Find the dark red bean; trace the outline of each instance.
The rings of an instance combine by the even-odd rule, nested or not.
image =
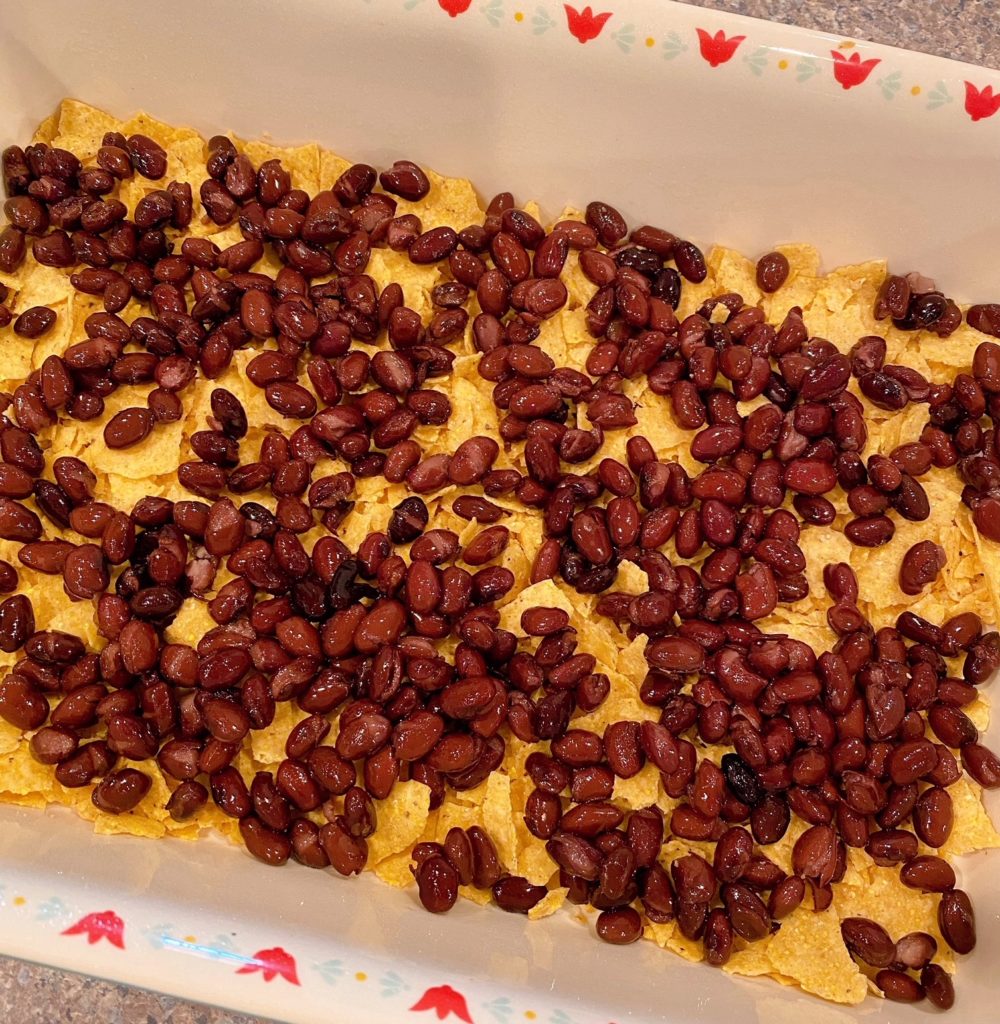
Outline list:
[[[893,969],[882,969],[875,975],[875,983],[888,1000],[902,1002],[917,1002],[923,999],[925,995],[922,985],[909,975],[904,972]]]
[[[24,676],[11,673],[0,685],[0,716],[17,728],[27,731],[39,728],[45,722],[49,712],[48,704],[42,692]]]
[[[942,1010],[950,1009],[954,1004],[955,996],[953,983],[949,974],[937,964],[932,963],[923,968],[920,978],[920,982],[929,1001]],[[1000,331],[1000,323],[997,330]]]
[[[586,211],[586,223],[596,231],[598,239],[606,248],[613,248],[627,234],[627,225],[620,213],[613,207],[606,203],[597,200],[588,204]]]
[[[790,269],[788,259],[781,252],[773,251],[761,257],[756,266],[756,278],[759,289],[767,293],[772,293],[776,291],[785,283]]]
[[[547,890],[544,886],[532,885],[527,879],[517,876],[509,876],[497,882],[492,886],[493,898],[499,908],[507,912],[527,914],[530,909],[536,905],[545,897]]]
[[[694,283],[699,283],[707,277],[707,266],[703,254],[699,248],[689,241],[678,241],[674,248],[673,258],[678,270],[684,278]]]
[[[596,927],[598,936],[606,942],[618,945],[629,944],[638,940],[642,935],[642,920],[638,912],[633,907],[623,907],[615,909],[602,911],[597,920]]]
[[[990,789],[1000,788],[1000,758],[986,747],[978,743],[973,742],[964,744],[961,749],[961,756],[962,764],[967,773],[981,786]]]
[[[13,329],[15,333],[23,337],[34,340],[48,332],[54,324],[56,319],[56,313],[48,307],[42,306],[34,306],[21,313],[14,322]]]
[[[738,883],[723,885],[722,896],[734,931],[743,938],[749,941],[755,941],[764,937],[770,932],[770,916],[764,903],[760,898],[749,886]]]
[[[703,938],[707,962],[715,966],[720,966],[729,961],[732,951],[734,934],[728,915],[723,908],[714,908],[707,916]]]
[[[895,960],[895,944],[884,928],[874,921],[859,917],[846,917],[841,922],[841,931],[844,942],[849,951],[865,963],[875,967],[886,967]]]
[[[924,843],[935,848],[943,846],[952,832],[953,816],[952,800],[946,789],[936,786],[932,786],[924,791],[917,799],[913,812],[914,829]]]
[[[904,885],[926,892],[945,892],[955,887],[956,878],[954,871],[946,861],[938,857],[926,856],[918,856],[907,862],[900,870],[900,878]]]
[[[75,599],[88,600],[107,588],[110,581],[110,575],[102,549],[92,544],[83,544],[68,553],[63,568],[63,578],[66,589]]]
[[[180,783],[174,791],[166,804],[166,808],[172,819],[179,821],[185,821],[193,817],[208,801],[208,792],[203,785],[195,781],[189,780]]]
[[[917,837],[909,831],[898,829],[889,828],[872,833],[868,841],[866,849],[870,856],[881,866],[887,866],[910,860],[917,855],[918,846]]]
[[[835,831],[829,825],[819,824],[807,829],[797,840],[793,849],[792,862],[796,873],[821,885],[825,885],[830,882],[836,870],[837,850],[836,846],[837,840]]]
[[[859,546],[870,547],[876,547],[881,546],[891,540],[895,532],[895,527],[893,521],[885,515],[878,514],[855,519],[847,523],[844,529],[845,536],[853,543]]]
[[[911,595],[918,594],[926,586],[934,581],[946,563],[946,556],[943,548],[931,541],[922,541],[911,547],[903,557],[899,577],[900,586],[904,593]]]
[[[151,783],[149,776],[135,769],[127,768],[106,776],[93,791],[92,801],[97,808],[110,814],[120,814],[134,809],[150,789]]]
[[[951,948],[961,954],[968,954],[975,946],[976,940],[975,916],[969,896],[959,888],[942,894],[938,909],[938,922],[942,935]]]
[[[143,176],[152,179],[159,179],[165,175],[167,167],[167,154],[161,146],[149,137],[141,134],[135,134],[126,139],[126,147],[132,166]]]
[[[787,877],[774,886],[768,901],[768,910],[773,920],[780,920],[795,910],[801,903],[805,894],[805,885],[802,879],[797,876],[793,875]]]
[[[320,828],[319,840],[331,866],[339,873],[346,876],[358,874],[363,870],[368,858],[368,847],[365,839],[352,835],[342,817]]]
[[[408,254],[411,261],[418,264],[429,264],[445,258],[456,248],[458,241],[455,231],[449,227],[438,227],[425,232],[416,238],[410,245],[408,249]]]
[[[457,901],[459,882],[458,872],[444,856],[432,856],[420,863],[416,871],[416,877],[420,899],[425,909],[433,913],[443,913],[451,909]]]

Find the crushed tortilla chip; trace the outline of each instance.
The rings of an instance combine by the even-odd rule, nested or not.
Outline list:
[[[564,888],[555,888],[549,890],[546,896],[527,912],[529,920],[535,920],[550,916],[558,911],[566,901],[568,889]]]
[[[369,859],[376,865],[382,860],[411,849],[424,830],[429,815],[430,793],[426,786],[414,781],[396,783],[387,798],[376,803],[377,829],[369,839]]]
[[[866,980],[841,940],[839,920],[835,914],[825,912],[817,913],[801,907],[781,922],[781,926],[775,934],[736,952],[723,968],[727,973],[757,975],[764,973],[780,975],[793,980],[804,990],[836,1002],[854,1004],[862,1001],[867,992]]]
[[[482,807],[484,828],[493,840],[502,863],[513,873],[517,873],[518,865],[518,850],[511,797],[511,782],[508,776],[500,772],[492,772],[486,781],[486,789]]]
[[[835,888],[833,909],[841,919],[854,916],[866,917],[876,921],[883,926],[894,940],[913,931],[924,931],[933,936],[938,943],[937,961],[947,969],[953,969],[954,955],[942,937],[937,921],[937,908],[940,896],[908,889],[904,899],[898,876],[898,869],[877,867],[873,865],[858,882],[846,879]]]

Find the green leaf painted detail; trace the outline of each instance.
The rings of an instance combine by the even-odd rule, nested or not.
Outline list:
[[[541,35],[553,27],[555,23],[545,8],[539,6],[532,20],[534,35]]]
[[[801,59],[796,67],[796,73],[797,81],[801,83],[807,81],[819,73],[820,68],[819,63],[815,58],[809,57]]]
[[[489,1012],[494,1019],[502,1024],[506,1024],[513,1012],[513,1006],[510,999],[506,995],[495,999],[488,1003],[484,1004],[484,1008]]]
[[[901,71],[896,71],[891,74],[878,80],[878,84],[885,99],[890,101],[897,94],[901,86]]]
[[[676,32],[672,31],[667,34],[666,38],[661,47],[663,58],[667,60],[673,60],[688,49],[688,47]]]
[[[60,922],[69,916],[69,909],[63,901],[57,897],[52,897],[40,905],[36,914],[36,920],[44,922],[51,921]]]
[[[401,992],[410,988],[410,984],[393,971],[389,971],[381,977],[380,984],[382,996],[386,998],[397,995]]]
[[[953,98],[949,93],[945,82],[940,80],[928,95],[928,101],[926,109],[931,110],[937,109],[944,105],[953,102]]]
[[[503,4],[502,0],[491,0],[482,8],[482,12],[490,23],[492,27],[496,28],[500,25],[503,15]]]
[[[342,961],[338,960],[329,960],[321,963],[313,965],[313,968],[328,985],[335,985],[338,979],[344,975],[345,971]]]
[[[172,936],[174,929],[173,925],[169,924],[160,924],[146,927],[143,932],[149,945],[154,949],[163,949],[165,944],[165,939]]]
[[[765,47],[758,47],[754,52],[748,53],[743,57],[743,61],[750,69],[755,76],[761,76],[768,63],[767,55],[769,50]]]
[[[631,24],[627,24],[612,34],[612,37],[616,42],[619,48],[625,53],[630,52],[635,42],[635,27]]]

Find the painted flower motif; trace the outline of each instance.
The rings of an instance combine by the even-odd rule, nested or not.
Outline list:
[[[418,1011],[434,1010],[439,1020],[443,1020],[451,1014],[468,1024],[473,1024],[467,1005],[465,997],[448,985],[443,985],[430,988],[421,997],[409,1010]]]
[[[713,37],[705,30],[698,27],[697,32],[702,57],[714,68],[729,61],[733,56],[740,44],[746,37],[742,35],[727,38],[722,30],[717,31]]]
[[[849,58],[839,51],[835,50],[830,52],[834,60],[833,71],[835,79],[846,90],[861,84],[866,80],[872,71],[881,61],[878,57],[862,61],[859,51],[855,51],[851,53]]]
[[[564,4],[570,33],[582,43],[585,43],[596,38],[612,15],[612,12],[606,12],[595,15],[590,6],[584,7],[582,11],[578,11],[568,4]]]
[[[251,961],[239,969],[236,973],[242,975],[258,972],[262,972],[265,982],[269,982],[279,975],[291,984],[300,985],[294,957],[280,947],[257,951],[253,956]]]
[[[453,18],[467,11],[471,5],[471,0],[438,0],[439,6]]]
[[[88,914],[60,934],[71,936],[82,934],[87,936],[89,944],[96,944],[102,937],[119,949],[124,949],[124,922],[116,913],[109,911]]]
[[[966,98],[965,103],[965,109],[973,121],[976,121],[993,116],[1000,108],[1000,93],[994,94],[992,85],[988,85],[980,90],[969,81],[965,81]]]

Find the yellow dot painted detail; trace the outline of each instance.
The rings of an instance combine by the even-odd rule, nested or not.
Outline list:
[[[531,1010],[524,1011],[524,1017],[529,1020],[535,1020],[537,1016],[536,1012]]]
[[[780,70],[785,70],[789,67],[789,63],[785,58],[779,60],[777,65]]]
[[[189,944],[195,944],[197,940],[196,937],[197,936],[189,935],[185,936],[183,941]]]
[[[514,13],[514,20],[519,23],[523,21],[524,15],[522,11],[518,11]]]
[[[856,45],[855,41],[849,40],[845,40],[840,43],[839,46],[840,49],[853,49]]]
[[[910,91],[912,96],[916,96],[920,95],[921,91],[921,86],[917,85],[912,86]]]
[[[356,980],[359,982],[365,982],[367,979],[367,973],[359,971],[355,975]]]
[[[14,898],[13,903],[16,906],[22,906],[26,904],[27,900],[23,896],[19,896]]]
[[[655,39],[652,37],[646,37],[645,44],[648,48],[652,48],[655,44]]]

